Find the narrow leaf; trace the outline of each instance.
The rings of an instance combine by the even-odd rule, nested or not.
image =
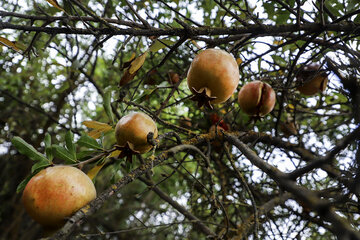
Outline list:
[[[32,177],[38,173],[42,168],[38,168],[35,170],[21,182],[18,186],[16,190],[16,193],[20,193],[26,186],[29,181],[30,181]]]
[[[72,163],[76,163],[77,161],[69,151],[65,148],[61,146],[57,145],[53,145],[52,147],[54,155],[58,158],[66,161],[67,162]]]
[[[93,139],[97,139],[104,134],[108,133],[109,131],[110,130],[98,129],[100,130],[94,129],[87,133],[88,135],[89,136],[93,138]],[[110,131],[112,130],[111,128]]]
[[[129,67],[134,59],[135,59],[136,55],[134,52],[133,52],[128,61],[124,62],[120,69],[121,70],[123,70]]]
[[[18,52],[22,51],[16,46],[17,45],[13,42],[8,40],[8,39],[1,37],[0,38],[0,45],[3,45],[8,47]]]
[[[40,170],[46,167],[51,165],[52,164],[48,161],[40,161],[38,162],[32,166],[31,173],[33,173],[38,170]]]
[[[133,80],[136,75],[137,72],[135,72],[132,74],[130,74],[129,69],[128,67],[123,75],[120,81],[119,86],[123,86],[125,85],[132,80]]]
[[[66,147],[69,152],[69,153],[73,155],[73,159],[77,160],[76,159],[76,144],[74,144],[73,139],[73,133],[70,131],[68,131],[65,136]]]
[[[239,66],[242,62],[243,62],[241,58],[237,58],[236,61]]]
[[[121,153],[121,151],[120,150],[116,150],[112,152],[108,157],[109,158],[114,157],[118,157]]]
[[[129,72],[130,74],[134,74],[135,72],[141,68],[145,61],[148,54],[148,51],[147,51],[141,55],[134,60],[131,64],[130,69],[129,67]]]
[[[106,161],[100,160],[99,163],[100,164],[98,164],[91,169],[89,171],[87,174],[90,179],[93,180],[101,169],[103,169],[101,168],[105,165]]]
[[[48,133],[46,133],[44,140],[45,147],[51,147],[51,135]]]
[[[45,136],[44,142],[45,146],[45,150],[46,156],[49,160],[51,162],[53,160],[53,156],[51,146],[51,137],[49,133],[48,132]]]
[[[27,184],[30,180],[35,174],[30,174],[32,175],[27,176],[18,186],[16,190],[16,193],[20,193],[25,188]]]
[[[109,131],[113,128],[111,126],[105,123],[100,122],[96,121],[83,121],[82,124],[89,128],[91,128],[104,131]]]
[[[167,39],[159,39],[161,40],[157,40],[149,47],[149,51],[153,52],[153,53],[157,52],[162,49],[168,47],[166,46],[170,46],[174,44],[175,43],[171,40]]]
[[[83,161],[90,158],[92,154],[95,154],[93,153],[97,150],[85,150],[87,151],[82,151],[77,153],[77,159],[81,161]]]
[[[12,139],[12,143],[15,147],[21,154],[25,155],[31,159],[35,161],[49,161],[43,154],[39,153],[36,149],[21,138],[19,137],[15,137]]]
[[[96,121],[84,121],[83,124],[84,125],[90,128],[91,128],[95,129],[91,131],[87,134],[91,137],[95,139],[99,138],[102,134],[103,132],[104,134],[112,130],[112,127],[109,125],[108,124]]]
[[[93,137],[91,138],[96,139],[100,138],[101,134],[102,136],[102,132],[98,130],[95,129],[93,130],[89,132],[88,131],[88,136]]]
[[[60,7],[56,0],[47,0],[47,2],[56,8],[62,11],[64,11],[64,9]]]
[[[77,143],[78,144],[81,146],[87,147],[93,149],[102,149],[101,145],[94,139],[87,135],[82,135],[84,136],[81,136]]]
[[[111,89],[107,89],[104,94],[103,101],[103,103],[104,109],[106,113],[112,124],[114,123],[114,118],[111,106]]]

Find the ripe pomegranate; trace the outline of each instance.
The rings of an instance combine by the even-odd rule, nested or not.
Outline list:
[[[241,109],[247,114],[253,116],[259,117],[264,116],[273,110],[276,100],[276,96],[274,91],[270,85],[266,83],[259,81],[254,81],[246,84],[241,88],[238,97],[238,101]]]
[[[323,91],[326,89],[328,80],[328,76],[326,72],[325,71],[320,69],[320,65],[316,64],[312,64],[312,65],[307,66],[302,70],[301,70],[297,76],[297,82],[302,85],[297,88],[303,95],[310,96],[311,96]]]
[[[195,57],[189,69],[187,76],[187,81],[189,89],[190,89],[194,95],[193,100],[198,102],[199,108],[203,105],[212,108],[211,104],[215,104],[224,102],[229,99],[235,90],[239,82],[239,71],[237,63],[233,56],[223,50],[217,49],[208,49],[203,51]]]
[[[147,115],[143,113],[139,112],[133,112],[121,118],[118,122],[115,129],[115,136],[118,144],[122,147],[129,147],[133,152],[140,153],[145,153],[149,151],[152,147],[147,141],[147,137],[148,133],[153,132],[154,134],[154,138],[157,138],[158,132],[155,122]]]
[[[27,184],[22,195],[22,201],[28,214],[36,221],[45,227],[55,228],[63,225],[68,217],[69,217],[96,197],[96,190],[94,185],[90,178],[87,175],[77,168],[69,166],[57,165],[59,166],[49,167],[42,170],[33,177],[31,179]]]

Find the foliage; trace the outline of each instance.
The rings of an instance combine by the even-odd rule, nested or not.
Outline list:
[[[38,239],[42,229],[26,215],[20,205],[21,191],[30,177],[43,168],[53,164],[74,164],[90,175],[101,195],[86,214],[79,212],[57,234],[97,239],[204,239],[208,237],[226,239],[359,239],[359,191],[356,187],[360,178],[359,124],[360,120],[359,52],[360,3],[354,0],[336,1],[267,0],[249,1],[217,0],[182,0],[170,1],[106,0],[21,1],[14,0],[0,2],[0,155],[0,172],[2,180],[0,184],[0,239]],[[186,83],[186,74],[192,60],[201,50],[212,47],[224,49],[236,57],[240,71],[240,84],[232,97],[223,104],[215,105],[214,109],[198,108]],[[131,163],[120,157],[113,130],[118,119],[132,111],[142,111],[154,118],[160,131],[156,147],[148,153],[135,157]],[[259,120],[248,116],[238,107],[237,94],[243,85],[255,79],[269,83],[276,92],[277,102],[273,111]],[[328,74],[329,84],[325,91],[309,97],[300,94],[296,88],[302,84],[297,77],[304,67],[315,62]],[[225,135],[208,133],[213,124],[230,126]],[[174,83],[169,80],[174,72],[180,76],[180,82]],[[291,134],[285,132],[288,126],[295,128]]]

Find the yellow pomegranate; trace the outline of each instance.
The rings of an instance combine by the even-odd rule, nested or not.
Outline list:
[[[233,56],[223,50],[211,48],[203,51],[195,57],[189,69],[187,76],[187,81],[189,89],[196,95],[193,100],[197,101],[199,106],[205,105],[209,107],[213,104],[222,103],[229,99],[234,92],[239,82],[239,71],[237,63]]]
[[[155,122],[147,115],[143,113],[139,112],[133,112],[121,118],[117,124],[115,130],[115,135],[118,145],[123,147],[128,144],[128,145],[132,151],[140,153],[145,153],[149,151],[152,147],[147,141],[147,137],[148,133],[153,132],[154,134],[154,138],[157,138],[158,132]]]
[[[23,192],[22,201],[28,214],[36,221],[45,227],[59,227],[65,223],[65,220],[96,197],[96,190],[94,185],[90,178],[87,175],[77,168],[69,166],[57,165],[59,166],[49,167],[42,170],[29,180]]]

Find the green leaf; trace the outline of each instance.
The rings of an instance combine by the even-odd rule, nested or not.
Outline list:
[[[89,150],[85,151],[82,151],[77,153],[77,158],[79,161],[83,161],[88,159],[88,157],[89,159],[91,155],[95,153],[93,152],[96,152],[96,150]]]
[[[157,52],[162,49],[168,47],[166,46],[170,46],[174,44],[174,41],[167,39],[160,39],[156,40],[149,48],[149,51],[153,52],[153,53]]]
[[[270,56],[273,58],[274,62],[278,64],[279,65],[286,66],[287,64],[287,63],[282,57],[275,55]]]
[[[81,136],[77,143],[78,144],[81,146],[82,146],[92,149],[102,149],[102,146],[94,139],[87,135],[82,135],[84,136]]]
[[[35,170],[21,182],[18,186],[16,190],[16,193],[20,193],[25,188],[27,184],[31,179],[34,176],[39,172],[40,172],[42,168],[38,168]]]
[[[106,89],[104,95],[103,99],[103,103],[104,109],[108,117],[112,124],[114,124],[114,118],[111,106],[111,93],[112,93],[111,89]]]
[[[355,9],[358,9],[358,6],[355,6],[359,4],[359,0],[349,0],[348,6],[347,7],[349,11],[351,11]]]
[[[274,15],[275,11],[273,10],[275,10],[274,3],[264,2],[263,5],[264,8],[266,13],[267,13],[269,18],[272,19]]]
[[[33,173],[38,170],[40,170],[46,167],[51,165],[52,164],[48,161],[40,161],[38,162],[32,166],[31,173]]]
[[[130,172],[132,168],[132,163],[130,161],[126,160],[125,163],[125,170],[128,172]],[[133,157],[134,156],[130,156],[131,160]]]
[[[358,14],[356,18],[354,20],[355,23],[360,23],[360,14]]]
[[[335,16],[340,17],[343,12],[340,10],[343,10],[343,7],[341,2],[334,2],[334,4],[330,4],[328,1],[324,1],[325,5],[330,12]]]
[[[36,149],[21,138],[19,137],[15,137],[12,139],[12,143],[15,147],[21,154],[25,155],[31,159],[35,161],[46,161],[50,162],[43,154],[39,153]]]
[[[20,193],[25,188],[27,184],[30,180],[35,174],[34,174],[27,176],[18,186],[16,190],[16,193]]]
[[[57,145],[52,145],[53,153],[57,158],[67,161],[66,162],[72,163],[76,163],[77,161],[69,151],[65,148],[61,146]]]
[[[51,135],[48,133],[46,133],[44,140],[45,147],[51,147]]]
[[[258,71],[261,72],[262,68],[261,70],[261,66],[262,58],[259,58],[258,61]]]
[[[280,11],[277,13],[276,22],[276,23],[281,24],[286,24],[287,22],[290,18],[290,12],[284,11]]]
[[[134,101],[135,102],[140,103],[144,101],[146,97],[151,95],[153,92],[157,90],[157,88],[153,88],[155,89],[147,89],[145,90],[139,95],[137,97]]]
[[[70,131],[68,131],[65,136],[66,147],[70,154],[72,154],[73,158],[76,162],[76,145],[73,141],[73,133]]]
[[[51,145],[51,135],[48,133],[46,133],[44,141],[45,146],[45,150],[46,156],[49,160],[51,163],[53,159],[53,155]]]

